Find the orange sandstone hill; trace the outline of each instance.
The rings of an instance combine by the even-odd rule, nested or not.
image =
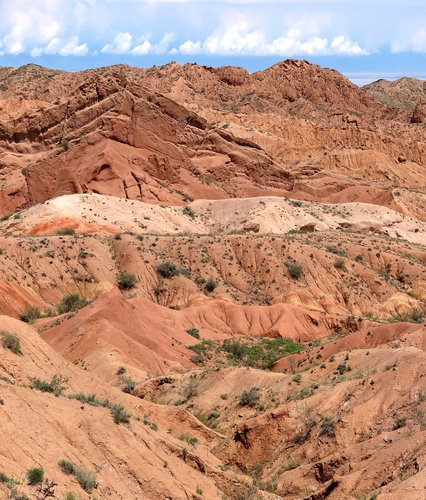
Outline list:
[[[425,82],[416,79],[380,80],[360,89],[339,73],[304,61],[288,60],[255,74],[236,67],[215,68],[176,63],[145,69],[121,65],[72,73],[31,65],[0,69],[0,495],[1,499],[208,499],[247,500],[310,499],[424,499],[426,471],[426,386],[424,381],[426,336],[426,203]]]

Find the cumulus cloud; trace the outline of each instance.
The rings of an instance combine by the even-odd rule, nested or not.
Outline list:
[[[51,39],[47,45],[43,48],[39,47],[34,47],[30,52],[31,57],[39,57],[44,54],[49,55],[56,55],[67,56],[71,55],[76,56],[83,56],[87,54],[89,49],[86,43],[79,44],[79,39],[77,35],[66,41],[62,40],[56,37]]]
[[[132,36],[127,32],[125,33],[119,33],[115,38],[113,43],[105,45],[101,50],[102,53],[123,54],[129,53],[132,45]]]
[[[187,41],[180,45],[178,49],[174,49],[176,54],[177,53],[185,54],[189,55],[198,54],[202,52],[201,43],[200,41],[195,42],[195,43],[190,40],[187,40]]]
[[[225,27],[220,28],[207,37],[203,44],[189,40],[176,49],[176,53],[186,54],[188,50],[198,50],[194,53],[204,52],[211,55],[256,55],[261,56],[270,55],[289,56],[306,54],[311,55],[368,55],[368,51],[360,47],[358,43],[347,39],[343,35],[335,37],[330,41],[326,37],[314,36],[304,36],[301,29],[291,29],[282,36],[269,40],[263,32],[251,29],[246,21],[241,19]]]
[[[146,34],[139,38],[137,42],[133,42],[133,37],[128,33],[119,33],[114,39],[113,43],[104,46],[101,51],[102,53],[123,54],[131,54],[137,56],[141,56],[151,54],[164,54],[168,52],[170,44],[174,38],[174,33],[166,33],[158,43],[152,43],[150,40],[152,34]]]

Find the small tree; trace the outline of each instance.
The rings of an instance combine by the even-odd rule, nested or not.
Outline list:
[[[117,280],[119,288],[123,290],[126,290],[134,288],[137,282],[137,279],[135,275],[131,273],[124,272],[120,272],[117,277]]]

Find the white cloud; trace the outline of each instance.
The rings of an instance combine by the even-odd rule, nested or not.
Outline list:
[[[151,43],[147,40],[146,39],[143,43],[136,46],[130,51],[134,55],[146,55],[150,53],[153,47]]]
[[[175,51],[172,53],[178,53],[190,55],[197,54],[201,53],[202,49],[201,48],[201,42],[199,41],[195,42],[195,43],[189,40],[187,40],[187,41],[180,45],[178,49],[171,49]]]
[[[368,51],[361,48],[357,42],[351,42],[350,40],[346,40],[344,36],[340,36],[334,38],[330,45],[331,49],[335,51],[339,54],[350,55],[368,55]]]
[[[426,53],[426,29],[420,29],[406,37],[402,38],[396,40],[391,43],[391,52],[396,53],[411,51],[414,52],[419,52]]]
[[[83,56],[87,54],[88,52],[88,47],[86,43],[80,44],[79,46],[78,41],[78,37],[73,37],[73,40],[64,45],[59,51],[59,54],[63,56],[73,55],[76,56]]]
[[[29,52],[32,57],[39,57],[43,54],[50,55],[56,55],[67,56],[71,55],[78,56],[83,56],[87,54],[89,49],[86,43],[79,44],[79,40],[78,36],[74,36],[68,41],[64,41],[58,38],[54,38],[43,48],[38,47],[34,48]]]
[[[101,51],[102,53],[123,54],[129,53],[132,45],[132,36],[127,32],[125,33],[119,33],[115,38],[113,44],[108,44],[103,47]]]
[[[361,48],[358,43],[347,39],[343,35],[335,37],[330,43],[326,37],[312,36],[304,36],[301,29],[291,29],[284,35],[269,41],[264,33],[258,30],[250,29],[249,23],[243,18],[218,29],[205,39],[203,44],[189,40],[173,52],[183,54],[204,52],[211,55],[252,55],[263,56],[268,55],[289,56],[306,54],[311,55],[368,55],[367,50]],[[187,52],[194,49],[198,52]]]
[[[165,54],[168,50],[170,44],[174,38],[174,33],[166,33],[160,41],[156,44],[150,42],[149,40],[151,36],[149,33],[139,38],[138,43],[133,46],[133,37],[128,33],[119,33],[115,38],[113,43],[104,46],[101,51],[102,53],[123,54],[130,54],[138,56],[141,56],[149,54]]]

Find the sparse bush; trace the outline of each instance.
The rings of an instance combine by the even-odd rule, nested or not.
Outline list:
[[[55,374],[50,382],[44,381],[36,377],[28,377],[31,383],[30,388],[44,392],[52,393],[56,396],[60,396],[67,387],[63,385],[69,380],[57,374]]]
[[[205,285],[205,290],[210,293],[213,292],[218,285],[216,281],[211,277],[209,277]]]
[[[178,436],[178,439],[185,441],[195,447],[198,442],[198,439],[195,437],[193,437],[186,433],[183,433]]]
[[[88,305],[90,303],[85,298],[81,298],[79,294],[70,294],[63,297],[61,303],[58,307],[58,314],[62,314],[70,312],[74,312]]]
[[[292,278],[297,279],[302,275],[303,271],[303,267],[292,262],[288,261],[285,264]]]
[[[340,258],[336,258],[334,262],[334,267],[338,269],[343,269],[345,267],[345,263],[344,259]]]
[[[194,328],[189,328],[184,331],[190,335],[195,338],[200,339],[199,330],[200,329]]]
[[[22,356],[24,354],[23,353],[20,346],[20,340],[18,336],[16,334],[10,333],[6,331],[0,331],[0,335],[2,338],[2,345],[4,348],[9,350],[15,354],[18,355]]]
[[[179,275],[180,273],[178,268],[174,263],[167,261],[168,262],[163,262],[158,265],[157,267],[157,271],[162,277],[167,278],[171,278],[171,277]]]
[[[119,288],[123,290],[126,290],[134,288],[137,282],[137,279],[135,275],[131,273],[121,272],[117,275],[117,280]]]
[[[28,470],[26,475],[28,480],[28,483],[32,485],[39,484],[44,480],[44,472],[43,468],[32,468]]]
[[[131,415],[127,413],[127,411],[123,405],[119,404],[111,404],[110,407],[111,412],[115,423],[117,424],[124,423],[129,423],[131,416]]]
[[[121,376],[120,379],[121,383],[123,384],[122,391],[129,394],[132,393],[136,385],[136,381],[135,381],[130,377]]]
[[[222,347],[225,351],[229,353],[229,357],[233,359],[241,360],[246,354],[248,350],[248,347],[244,344],[240,342],[236,341],[231,341],[233,342],[224,342],[222,346]]]
[[[32,323],[36,319],[40,318],[41,314],[40,308],[36,306],[28,305],[27,305],[21,314],[21,320],[28,323]]]
[[[66,474],[75,476],[82,488],[88,493],[92,493],[93,489],[96,488],[97,484],[94,474],[93,474],[79,466],[76,466],[73,462],[62,460],[58,463],[62,471]]]
[[[185,206],[183,210],[183,214],[188,216],[193,219],[197,216],[196,215],[194,211],[193,211],[191,207],[187,206]]]
[[[334,438],[335,434],[336,424],[333,416],[322,416],[321,419],[321,434],[327,435]]]
[[[97,399],[95,393],[88,395],[83,394],[85,393],[80,392],[80,393],[68,396],[69,399],[75,399],[83,403],[86,403],[91,405],[92,406],[105,406],[105,402],[102,401]]]
[[[254,387],[249,390],[245,390],[242,394],[240,400],[240,405],[243,406],[255,407],[258,403],[260,399],[259,389],[256,387]]]
[[[76,233],[75,229],[70,227],[58,231],[57,234],[63,236],[68,236],[75,235]]]
[[[347,252],[344,250],[342,250],[334,246],[329,245],[325,247],[328,251],[336,255],[342,256],[343,257],[347,257]]]
[[[317,424],[316,414],[315,410],[311,407],[305,407],[303,411],[303,427],[295,436],[293,441],[297,444],[301,444],[307,440],[310,436],[313,429]]]
[[[126,367],[122,366],[120,366],[117,370],[116,374],[119,376],[125,374],[127,370]]]
[[[362,262],[363,260],[363,256],[360,254],[359,254],[355,257],[355,261],[358,262]]]
[[[191,377],[187,384],[183,387],[181,393],[185,400],[186,401],[188,401],[198,395],[198,385],[197,381],[195,377]]]
[[[405,426],[407,421],[407,417],[396,417],[394,420],[394,424],[393,429],[395,430],[401,428]]]
[[[79,500],[79,499],[74,493],[70,492],[65,496],[64,500]]]

